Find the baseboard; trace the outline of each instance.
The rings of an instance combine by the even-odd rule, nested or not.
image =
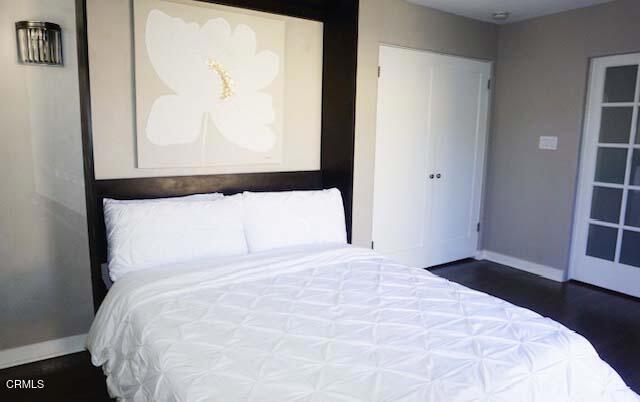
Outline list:
[[[87,335],[83,334],[43,342],[4,350],[0,350],[0,369],[11,367],[68,354],[79,352],[85,350],[85,346]]]
[[[535,263],[510,256],[486,250],[481,250],[476,254],[475,258],[479,260],[486,260],[511,267],[534,274],[558,282],[563,282],[567,280],[563,271],[544,265]]]

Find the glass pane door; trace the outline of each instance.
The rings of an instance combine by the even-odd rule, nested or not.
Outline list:
[[[599,58],[594,60],[589,88],[589,97],[579,185],[574,242],[572,253],[572,277],[581,280],[628,293],[640,295],[640,126],[639,122],[640,104],[640,54]],[[635,285],[623,284],[631,280],[636,281]]]
[[[638,106],[638,78],[639,64],[609,67],[605,71],[604,92],[602,102],[595,174],[594,178],[589,231],[586,254],[590,256],[640,267],[640,259],[634,250],[640,250],[639,234],[636,230],[640,231],[640,204],[640,189],[633,186],[634,181],[640,174],[640,148],[636,146]]]

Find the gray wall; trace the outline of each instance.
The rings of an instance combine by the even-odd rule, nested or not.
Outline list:
[[[75,13],[74,0],[0,0],[0,92],[4,99],[0,112],[0,218],[0,338],[0,350],[78,334],[86,333],[92,318],[92,305],[84,193],[75,34]],[[23,19],[45,20],[58,23],[63,27],[64,67],[25,66],[17,63],[14,22]]]
[[[353,244],[369,247],[371,240],[372,220],[377,94],[377,76],[379,44],[389,44],[474,58],[492,60],[496,57],[498,27],[492,24],[480,22],[408,3],[404,0],[360,0],[358,58],[356,113],[353,230]]]
[[[567,12],[500,27],[494,99],[494,117],[490,142],[483,242],[484,249],[500,253],[563,270],[568,266],[578,162],[586,92],[589,57],[640,51],[640,0],[619,0],[609,4]],[[559,136],[559,147],[557,151],[543,151],[537,149],[538,138],[543,135]]]

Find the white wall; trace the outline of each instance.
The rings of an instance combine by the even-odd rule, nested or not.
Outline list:
[[[0,91],[4,99],[0,112],[0,186],[0,274],[0,350],[85,333],[90,325],[93,309],[92,303],[85,208],[75,33],[75,6],[73,0],[0,0]],[[65,67],[26,66],[17,63],[14,22],[27,19],[52,21],[62,26]]]

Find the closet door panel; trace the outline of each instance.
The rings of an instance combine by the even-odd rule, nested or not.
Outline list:
[[[427,178],[433,163],[428,153],[433,148],[428,137],[430,117],[429,109],[432,84],[432,68],[424,53],[391,47],[381,47],[380,54],[381,73],[378,83],[378,101],[375,166],[374,193],[373,236],[376,250],[406,264],[423,267],[428,263],[427,215],[430,208],[430,188],[433,182]]]
[[[438,65],[434,69],[433,101],[431,110],[432,120],[431,130],[435,140],[435,167],[436,175],[430,223],[430,265],[436,265],[473,256],[477,248],[478,234],[477,230],[484,164],[484,153],[486,138],[489,68],[489,64],[438,56]]]
[[[478,236],[476,229],[479,218],[486,136],[488,93],[487,85],[491,69],[490,63],[395,47],[380,46],[380,75],[378,83],[378,98],[374,193],[373,238],[376,250],[403,263],[414,266],[426,267],[472,256],[476,253]]]

